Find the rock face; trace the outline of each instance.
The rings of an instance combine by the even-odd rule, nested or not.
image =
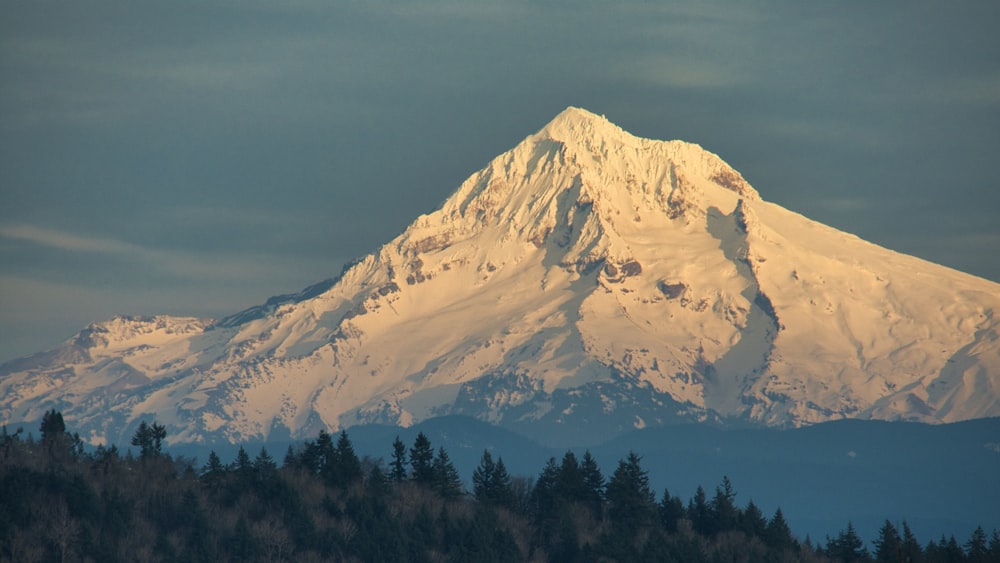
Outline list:
[[[91,325],[61,348],[0,366],[0,419],[8,424],[39,419],[46,409],[57,408],[89,442],[124,442],[142,417],[164,423],[174,443],[314,435],[318,430],[374,422],[406,425],[439,414],[463,413],[552,441],[593,442],[632,428],[688,420],[790,427],[839,418],[901,419],[942,422],[1000,415],[999,285],[881,248],[767,202],[730,166],[695,144],[640,139],[584,109],[568,108],[544,128],[467,179],[437,212],[418,217],[399,237],[344,270],[341,276],[218,321],[167,317],[114,319]]]

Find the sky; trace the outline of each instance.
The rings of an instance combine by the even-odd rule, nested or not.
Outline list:
[[[368,1],[71,2],[0,0],[0,362],[55,347],[88,324],[119,314],[220,317],[336,275],[345,263],[387,243],[420,214],[433,211],[471,174],[539,129],[568,105],[587,108],[641,137],[697,142],[738,169],[764,199],[892,249],[1000,282],[1000,39],[995,38],[1000,2],[990,1],[699,2],[493,1]]]

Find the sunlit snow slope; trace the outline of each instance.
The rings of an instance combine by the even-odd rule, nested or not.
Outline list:
[[[0,366],[0,417],[5,424],[38,420],[46,409],[57,408],[89,442],[123,442],[141,418],[164,422],[174,443],[313,435],[318,431],[365,422],[409,423],[440,414],[461,413],[530,433],[594,438],[681,419],[791,426],[842,418],[902,419],[941,422],[1000,415],[1000,341],[994,312],[1000,309],[1000,285],[882,248],[763,201],[738,172],[696,144],[639,139],[585,110],[571,108],[464,182],[437,212],[420,217],[397,238],[345,270],[341,276],[219,321],[168,317],[115,319],[92,325],[58,349]]]

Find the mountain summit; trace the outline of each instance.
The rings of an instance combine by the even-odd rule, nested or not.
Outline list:
[[[441,414],[466,414],[556,443],[598,442],[629,429],[689,420],[790,427],[839,418],[896,419],[942,422],[1000,415],[999,285],[870,244],[762,200],[742,176],[715,155],[694,144],[639,139],[591,112],[570,107],[539,131],[474,174],[435,212],[418,217],[399,237],[345,269],[341,276],[220,320],[122,317],[91,325],[59,348],[0,366],[0,417],[4,423],[39,420],[46,409],[57,407],[88,442],[122,442],[142,418],[157,418],[176,443],[311,435],[320,430],[374,422],[406,425]]]

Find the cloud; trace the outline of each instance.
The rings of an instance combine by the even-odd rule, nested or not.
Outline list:
[[[83,236],[27,225],[6,225],[0,227],[0,237],[22,241],[61,250],[108,254],[140,254],[144,252],[143,248],[130,243],[113,239]]]
[[[117,239],[82,235],[29,225],[0,225],[0,237],[65,252],[97,254],[124,262],[134,270],[147,272],[164,279],[179,279],[198,282],[203,285],[211,285],[228,282],[245,284],[245,280],[270,280],[273,287],[281,287],[280,283],[298,279],[294,272],[315,270],[312,262],[306,259],[259,252],[230,252],[218,253],[170,250],[145,246]]]

